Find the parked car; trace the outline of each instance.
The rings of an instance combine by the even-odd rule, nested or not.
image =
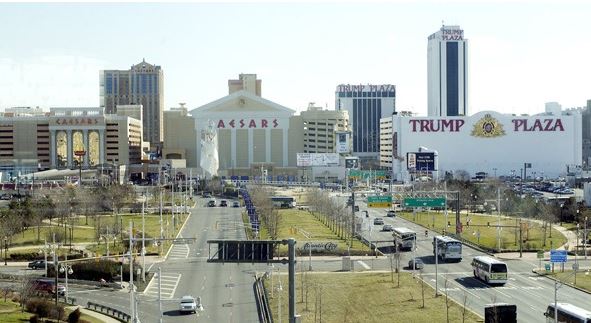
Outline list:
[[[2,194],[0,197],[1,200],[11,200],[12,196],[10,194],[4,193],[6,194]]]
[[[220,203],[220,207],[227,207],[228,205],[226,200],[222,200]]]
[[[45,260],[36,260],[28,263],[28,268],[35,269],[44,269],[45,267]]]
[[[203,192],[203,197],[206,198],[211,198],[211,193],[207,192]]]
[[[216,205],[216,204],[215,200],[209,200],[207,206],[210,207],[215,207]]]
[[[237,208],[241,207],[240,206],[240,202],[236,201],[234,201],[232,205],[232,207]]]
[[[413,259],[409,260],[408,267],[408,268],[413,269],[413,262],[415,266],[414,270],[415,269],[422,269],[424,268],[424,264],[422,260],[419,258],[414,258],[414,262]]]
[[[354,206],[354,211],[357,212],[359,211],[359,206],[357,205]]]
[[[197,298],[197,301],[193,296],[187,295],[182,297],[179,306],[179,311],[182,313],[195,313],[198,311],[196,310],[202,311],[203,309],[199,298]]]
[[[393,226],[389,224],[385,224],[382,229],[382,231],[393,231]]]
[[[387,213],[387,217],[395,217],[396,215],[395,211],[391,210],[388,210]]]
[[[375,218],[373,223],[375,224],[373,225],[384,225],[384,221],[383,218],[381,218],[377,217],[378,218]]]
[[[66,291],[66,287],[63,285],[58,285],[57,290],[58,295],[63,296],[65,295]],[[55,290],[51,291],[55,294]]]

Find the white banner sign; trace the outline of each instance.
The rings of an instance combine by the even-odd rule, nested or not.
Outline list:
[[[297,153],[297,166],[300,167],[323,166],[337,166],[339,163],[339,155],[335,153],[323,153],[325,154],[317,153]]]
[[[348,153],[350,152],[349,145],[349,133],[347,132],[337,132],[336,135],[336,152],[340,154],[343,153]]]
[[[312,252],[331,252],[337,250],[337,244],[336,244],[332,242],[307,242],[299,249],[303,251],[308,251],[311,249]]]

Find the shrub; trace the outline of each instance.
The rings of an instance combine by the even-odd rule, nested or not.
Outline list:
[[[52,306],[52,303],[44,299],[36,298],[32,298],[26,301],[25,307],[28,312],[36,314],[39,318],[48,317],[49,314]]]
[[[29,320],[30,323],[38,323],[39,321],[39,319],[37,315],[34,315],[30,317]]]
[[[78,307],[75,311],[71,312],[68,316],[68,323],[79,323],[80,318],[81,314],[80,310]]]

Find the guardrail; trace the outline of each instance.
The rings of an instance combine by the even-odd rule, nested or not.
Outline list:
[[[257,277],[253,285],[253,288],[257,305],[257,309],[259,317],[259,322],[264,323],[273,323],[272,312],[271,314],[270,306],[268,300],[268,296],[261,277]]]
[[[131,322],[131,315],[116,309],[110,307],[95,303],[89,301],[87,304],[87,308],[90,309],[94,308],[93,310],[104,314],[125,322]]]

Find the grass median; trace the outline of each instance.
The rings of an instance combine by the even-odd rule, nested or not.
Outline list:
[[[279,240],[293,238],[297,241],[296,248],[298,249],[307,242],[322,242],[326,243],[330,242],[337,245],[336,250],[323,254],[340,255],[364,255],[372,253],[369,248],[357,239],[353,239],[353,244],[350,248],[350,239],[345,240],[337,235],[319,220],[310,212],[305,210],[291,209],[283,209],[278,210],[280,218],[279,223],[279,227],[277,239]],[[263,227],[259,234],[260,240],[270,239],[267,229]],[[281,245],[279,249],[280,255],[287,255],[287,245]],[[243,215],[243,220],[248,224],[248,217]]]
[[[297,274],[296,299],[297,314],[301,315],[303,322],[315,322],[320,316],[322,322],[461,322],[469,323],[474,322],[483,322],[480,317],[449,299],[446,305],[446,296],[435,297],[433,289],[408,273],[400,273],[400,286],[397,288],[397,278],[392,279],[390,273],[321,273],[307,272],[303,274]],[[270,306],[275,323],[279,318],[279,306],[283,322],[287,322],[288,316],[288,300],[287,275],[273,275],[273,285],[267,278],[265,285],[270,297]],[[280,278],[282,291],[278,290]],[[466,298],[467,306],[471,300]]]
[[[576,277],[572,270],[565,270],[562,272],[559,264],[555,264],[555,268],[554,273],[550,272],[542,271],[538,270],[538,273],[545,276],[548,276],[559,281],[585,290],[591,294],[591,277],[590,270],[583,270],[577,271]]]
[[[466,239],[473,243],[477,244],[490,249],[496,249],[498,243],[496,226],[499,220],[499,216],[493,215],[470,214],[462,213],[460,217],[463,228],[462,238]],[[553,228],[550,235],[549,229],[546,238],[546,244],[543,243],[543,229],[540,223],[528,220],[523,220],[522,239],[523,237],[523,250],[550,250],[551,246],[555,248],[564,244],[567,240],[559,231]],[[441,233],[445,228],[448,233],[455,233],[455,213],[448,212],[447,223],[443,212],[433,212],[418,212],[414,215],[409,212],[399,212],[400,217]],[[501,250],[506,251],[515,251],[519,250],[519,220],[515,218],[500,217],[500,226],[513,226],[511,227],[501,227]],[[469,219],[471,225],[466,225]],[[451,226],[446,226],[448,221]]]

